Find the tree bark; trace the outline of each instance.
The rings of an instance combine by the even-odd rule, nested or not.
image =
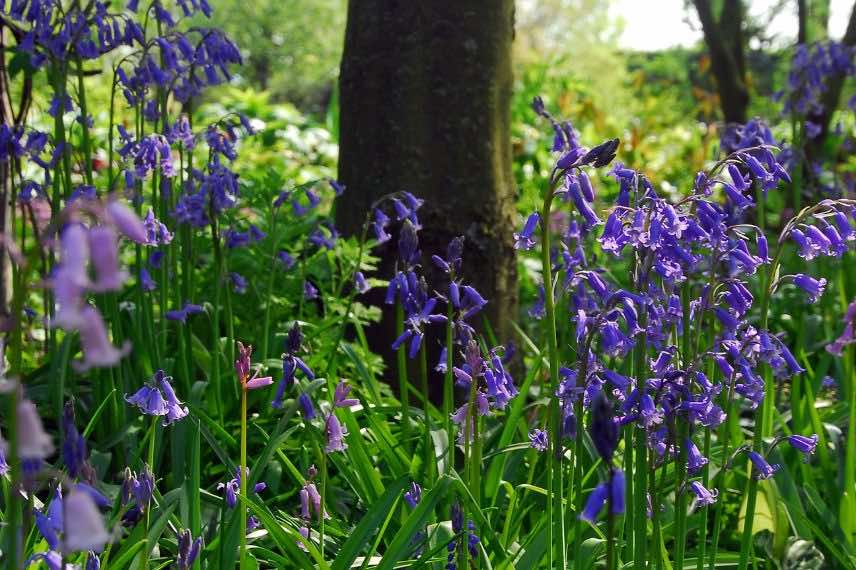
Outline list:
[[[416,2],[397,0],[350,0],[340,78],[340,140],[339,179],[348,189],[337,201],[337,225],[344,234],[359,233],[370,205],[381,196],[406,189],[426,201],[420,213],[420,243],[425,261],[433,253],[442,254],[451,238],[465,236],[463,279],[477,288],[489,302],[485,310],[500,343],[510,336],[510,320],[516,317],[516,269],[512,235],[514,223],[514,188],[510,142],[511,56],[514,10],[513,0],[494,0],[489,3],[473,0],[423,0]],[[376,351],[387,355],[393,332],[388,315],[373,344]],[[394,265],[395,239],[382,250],[382,276],[391,275]],[[431,285],[445,294],[447,284],[425,263]]]
[[[693,0],[702,26],[704,39],[708,49],[711,61],[711,69],[715,78],[722,112],[726,123],[744,123],[746,120],[749,96],[746,80],[745,47],[745,40],[743,32],[744,7],[741,0],[724,0],[719,18],[714,15],[710,0]]]

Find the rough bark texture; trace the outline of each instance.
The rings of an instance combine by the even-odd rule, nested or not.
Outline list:
[[[389,193],[406,190],[426,200],[419,217],[424,229],[419,234],[425,261],[433,253],[443,254],[450,238],[465,235],[464,277],[489,300],[487,313],[500,341],[507,340],[516,309],[516,272],[512,236],[514,221],[514,190],[510,145],[511,51],[514,10],[513,0],[494,0],[489,3],[473,0],[350,0],[340,79],[340,140],[339,179],[348,189],[337,203],[337,225],[345,234],[357,233],[372,202]],[[392,324],[388,322],[375,337],[375,350],[388,353]],[[392,273],[395,240],[384,250],[384,276]],[[435,273],[430,283],[442,292],[446,287]]]
[[[719,18],[714,15],[710,0],[693,0],[702,26],[705,43],[708,49],[711,61],[711,69],[716,80],[721,109],[727,123],[745,123],[749,97],[746,81],[745,42],[743,30],[744,7],[741,0],[724,0]]]

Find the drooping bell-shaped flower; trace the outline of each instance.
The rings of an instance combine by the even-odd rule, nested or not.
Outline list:
[[[142,244],[147,244],[148,237],[145,225],[133,211],[120,201],[116,200],[111,200],[107,205],[105,209],[114,225],[126,236],[133,241]]]
[[[78,372],[83,372],[95,367],[113,367],[126,355],[130,352],[130,343],[126,341],[119,349],[109,341],[104,321],[100,313],[94,307],[88,306],[81,311],[81,321],[78,325],[81,344],[83,348],[83,360],[72,364]]]
[[[92,290],[98,292],[120,290],[130,275],[120,267],[117,238],[115,231],[108,226],[97,226],[90,229],[88,233],[91,260],[96,272],[96,281],[91,285]]]
[[[103,518],[94,500],[86,492],[73,488],[64,499],[65,533],[63,541],[63,547],[66,552],[72,552],[91,551],[100,552],[106,543],[111,539],[105,528]]]
[[[331,413],[327,416],[326,422],[327,444],[324,450],[329,453],[346,450],[348,446],[344,439],[348,432],[344,426],[342,426],[335,414]]]
[[[54,448],[51,436],[45,432],[42,422],[38,414],[35,404],[29,400],[21,400],[17,405],[17,450],[20,460],[43,460],[53,454]]]

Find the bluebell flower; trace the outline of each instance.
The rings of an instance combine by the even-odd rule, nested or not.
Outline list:
[[[200,552],[202,545],[202,537],[193,538],[191,532],[186,529],[179,532],[177,537],[178,545],[178,549],[176,563],[177,570],[189,570],[193,565]]]
[[[86,442],[83,436],[77,429],[75,424],[74,407],[73,402],[69,401],[65,403],[62,421],[64,438],[62,446],[62,453],[63,461],[70,477],[75,478],[81,475],[83,469],[86,463],[88,454]]]
[[[415,508],[417,504],[421,501],[422,493],[422,489],[416,482],[412,482],[410,487],[404,494],[404,499],[408,504],[411,508]]]
[[[188,409],[178,399],[169,381],[170,377],[166,376],[163,370],[158,370],[152,380],[150,384],[145,384],[134,394],[124,396],[127,402],[136,406],[146,415],[163,416],[163,425],[166,426],[188,415]]]
[[[513,236],[515,241],[514,248],[518,250],[530,250],[535,246],[535,242],[532,238],[540,220],[540,216],[536,211],[528,216],[523,228],[519,233],[514,233]]]
[[[330,413],[327,417],[325,422],[327,438],[327,444],[324,450],[328,453],[337,452],[344,452],[348,446],[344,439],[348,434],[347,430],[339,421],[334,413]]]
[[[300,404],[303,409],[304,417],[308,420],[314,419],[317,415],[315,410],[314,405],[310,397],[305,392],[300,394],[298,400]]]
[[[711,491],[707,489],[698,481],[692,481],[690,484],[690,488],[696,496],[697,504],[700,506],[704,506],[712,504],[715,502],[718,494],[716,490]]]
[[[547,433],[546,431],[538,429],[534,429],[529,432],[530,446],[540,452],[546,451],[549,444]]]
[[[815,434],[809,437],[796,434],[787,437],[788,443],[795,449],[804,454],[807,460],[809,455],[813,454],[816,449],[818,441],[818,436]]]
[[[817,279],[802,273],[791,276],[795,285],[796,285],[806,293],[811,303],[815,303],[823,293],[827,284],[827,280],[824,278]]]
[[[746,452],[754,466],[756,471],[755,477],[758,479],[767,479],[773,476],[780,466],[776,465],[771,465],[758,453],[750,450]]]

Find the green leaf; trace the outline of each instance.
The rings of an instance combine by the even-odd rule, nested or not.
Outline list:
[[[406,558],[413,546],[412,542],[413,536],[424,528],[436,505],[441,499],[446,497],[446,493],[452,483],[452,479],[443,475],[437,482],[436,486],[423,495],[422,499],[415,509],[410,514],[394,537],[377,568],[381,570],[391,570],[395,567],[395,563]]]
[[[386,491],[371,507],[362,517],[356,528],[351,532],[349,537],[339,550],[331,570],[344,570],[350,567],[356,559],[360,551],[367,545],[372,533],[381,525],[388,515],[390,510],[394,509],[408,483],[409,478],[405,476],[400,478],[387,487]]]

